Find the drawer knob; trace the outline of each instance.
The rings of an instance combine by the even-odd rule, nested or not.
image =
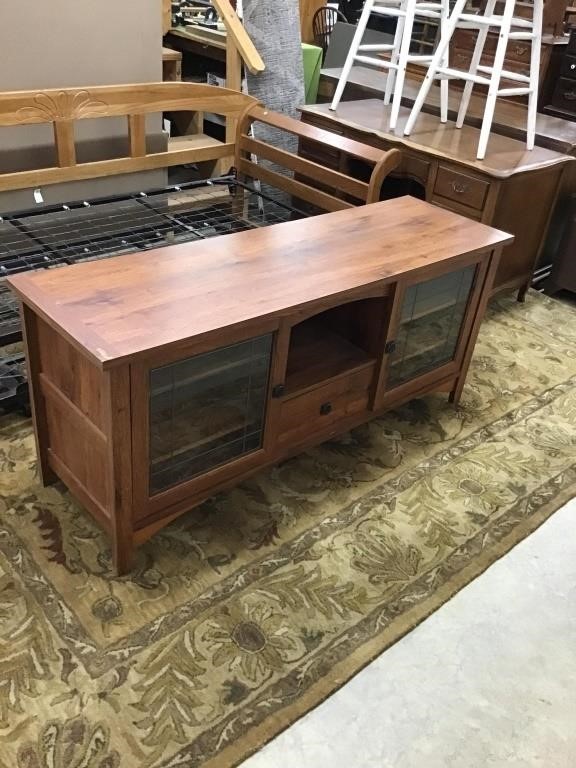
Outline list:
[[[272,389],[272,397],[275,398],[280,398],[284,396],[285,392],[285,385],[283,384],[277,384],[279,385],[275,385]]]
[[[332,409],[332,404],[329,402],[325,402],[327,403],[323,403],[320,407],[320,415],[327,415],[331,413]]]
[[[514,50],[515,54],[520,56],[524,55],[528,50],[528,47],[524,46],[516,46]]]
[[[576,70],[576,64],[571,64],[570,66],[570,70]]]
[[[468,191],[468,186],[465,184],[459,183],[455,181],[453,181],[451,186],[453,191],[458,194],[462,194]]]

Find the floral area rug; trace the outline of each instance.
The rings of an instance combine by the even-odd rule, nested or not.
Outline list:
[[[412,402],[401,409],[261,474],[185,515],[141,547],[133,573],[120,579],[112,575],[108,542],[90,518],[61,486],[44,489],[37,482],[31,424],[23,418],[4,417],[0,424],[0,768],[191,768],[235,765],[323,699],[537,527],[576,492],[576,312],[570,307],[532,293],[524,306],[507,296],[493,303],[483,326],[461,405],[454,409],[441,394]]]

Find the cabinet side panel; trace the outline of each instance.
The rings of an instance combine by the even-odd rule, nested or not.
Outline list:
[[[45,377],[102,432],[105,424],[102,399],[103,385],[102,372],[86,358],[81,355],[71,344],[43,321],[38,318],[38,344],[40,359],[40,368]]]
[[[525,174],[520,174],[507,180],[501,187],[501,191],[491,226],[510,232],[515,236],[515,241],[504,249],[494,283],[494,289],[516,281],[517,286],[527,280],[534,269],[547,229],[549,219],[555,202],[559,179],[563,166],[554,166],[542,172],[532,174],[530,183],[526,183]]]
[[[107,472],[107,442],[104,436],[100,436],[84,421],[84,417],[62,398],[50,392],[49,388],[44,386],[48,427],[49,453],[58,460],[57,471],[62,463],[82,489],[99,508],[100,512],[107,509],[109,505],[109,496]],[[64,477],[65,483],[68,478]]]
[[[46,422],[46,429],[43,441],[50,465],[81,501],[100,519],[109,515],[110,499],[110,486],[107,460],[109,443],[104,426],[104,381],[102,372],[45,322],[36,316],[39,394],[42,398]]]

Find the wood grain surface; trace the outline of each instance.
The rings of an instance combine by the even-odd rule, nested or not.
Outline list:
[[[17,274],[7,281],[25,303],[96,362],[105,368],[158,348],[249,323],[257,319],[280,317],[293,307],[319,303],[373,283],[383,285],[416,269],[435,271],[444,263],[455,257],[483,252],[512,241],[512,236],[410,197],[401,198],[203,241],[45,271]]]

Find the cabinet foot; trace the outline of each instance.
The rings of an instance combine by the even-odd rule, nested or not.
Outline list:
[[[48,487],[55,484],[60,480],[56,474],[47,463],[39,462],[37,470],[41,485],[44,487]]]
[[[448,398],[449,402],[455,406],[458,406],[461,398],[464,382],[457,381],[454,387],[450,392]]]
[[[134,547],[132,541],[117,541],[114,543],[113,556],[113,565],[115,573],[118,577],[125,575],[130,572],[133,566],[134,556]]]
[[[526,295],[530,284],[526,284],[519,289],[517,296],[517,301],[524,304]]]

